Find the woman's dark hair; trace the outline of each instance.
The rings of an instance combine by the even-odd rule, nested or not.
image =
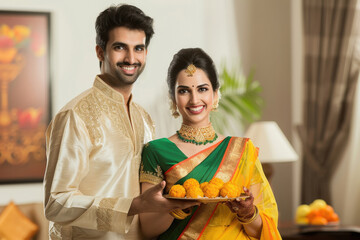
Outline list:
[[[168,69],[167,82],[171,99],[174,100],[175,98],[175,88],[177,77],[180,71],[186,69],[191,63],[197,68],[202,69],[207,75],[212,85],[213,91],[217,91],[220,86],[217,73],[216,68],[211,57],[200,48],[185,48],[187,49],[182,49],[174,55],[173,60],[172,60]]]
[[[96,32],[96,44],[100,46],[104,51],[109,38],[109,32],[113,29],[117,27],[125,27],[130,29],[139,30],[143,30],[146,36],[145,45],[146,49],[148,47],[151,38],[154,33],[153,28],[153,20],[151,17],[147,16],[138,8],[134,6],[123,4],[125,5],[112,6],[106,9],[100,13],[96,20],[95,26]]]

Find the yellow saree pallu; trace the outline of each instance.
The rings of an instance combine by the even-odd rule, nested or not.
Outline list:
[[[197,179],[200,183],[210,180],[216,176],[226,182],[231,181],[240,188],[247,187],[252,193],[254,197],[254,203],[258,208],[263,222],[263,226],[260,239],[281,239],[280,235],[277,229],[278,214],[277,209],[277,205],[270,186],[264,174],[260,163],[258,159],[258,150],[248,138],[227,137],[223,141],[204,150],[193,156],[189,157],[185,156],[173,143],[166,139],[161,139],[150,142],[150,146],[143,151],[143,162],[140,174],[140,182],[149,182],[155,184],[165,179],[167,183],[166,190],[167,193],[173,184],[182,184],[186,179],[193,178]],[[243,225],[237,220],[236,216],[225,204],[219,203],[207,203],[194,208],[192,214],[187,218],[183,220],[175,219],[169,229],[157,238],[160,239],[203,239],[210,240],[255,239],[248,236],[244,229]]]

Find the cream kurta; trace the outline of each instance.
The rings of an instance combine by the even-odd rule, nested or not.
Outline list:
[[[97,76],[92,88],[86,91],[67,104],[54,118],[47,129],[47,167],[44,180],[45,194],[45,214],[50,221],[50,239],[141,239],[137,218],[127,216],[133,198],[139,195],[139,169],[142,148],[145,143],[154,138],[154,128],[151,118],[141,107],[130,100],[130,109],[131,123],[128,116],[123,96],[105,83]]]

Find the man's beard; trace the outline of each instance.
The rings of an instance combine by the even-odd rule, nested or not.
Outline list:
[[[145,63],[143,64],[138,63],[130,64],[126,62],[121,62],[117,63],[117,65],[120,69],[123,66],[136,66],[134,74],[130,75],[125,74],[122,70],[116,70],[116,76],[120,81],[122,83],[126,85],[130,85],[134,83],[136,83],[135,82],[143,71],[145,67]]]

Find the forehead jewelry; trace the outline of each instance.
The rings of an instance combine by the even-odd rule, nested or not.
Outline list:
[[[185,71],[188,75],[188,76],[192,77],[190,76],[194,76],[193,75],[196,71],[196,67],[192,64],[190,64]]]

